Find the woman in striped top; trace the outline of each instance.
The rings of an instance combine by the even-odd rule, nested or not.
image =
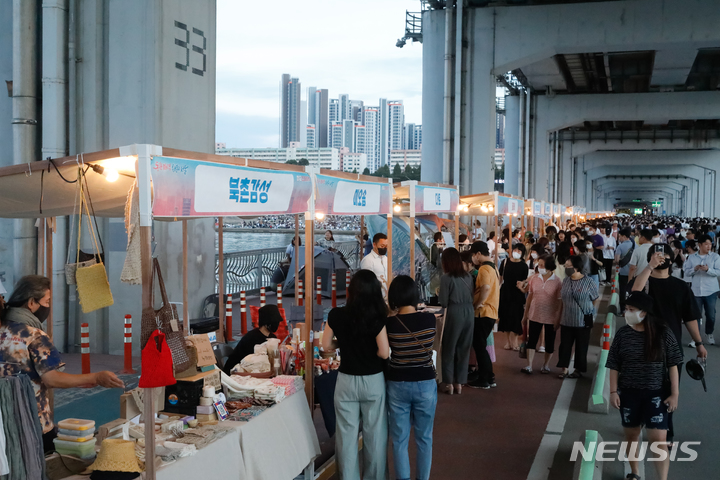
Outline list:
[[[642,291],[635,291],[626,301],[625,325],[618,330],[608,353],[606,366],[610,371],[610,405],[620,410],[627,448],[626,454],[630,460],[631,472],[626,478],[639,480],[639,462],[631,460],[637,456],[639,438],[644,425],[649,443],[661,442],[656,446],[665,452],[665,461],[654,461],[658,471],[658,477],[662,480],[667,480],[669,464],[666,444],[670,413],[678,408],[679,378],[678,366],[682,365],[683,355],[674,334],[665,326],[663,321],[652,316],[654,299]]]
[[[390,285],[388,296],[390,308],[398,313],[387,318],[386,329],[392,353],[386,373],[388,405],[388,422],[390,437],[392,441],[395,473],[398,480],[410,480],[411,476],[408,450],[410,431],[413,427],[417,449],[416,460],[416,480],[429,480],[432,457],[432,436],[437,397],[436,376],[432,358],[432,348],[436,331],[436,320],[434,314],[417,312],[418,296],[417,284],[408,276],[402,275],[395,278]]]
[[[579,378],[587,369],[587,357],[591,328],[585,328],[584,316],[588,314],[592,315],[594,311],[593,301],[599,297],[598,285],[591,279],[582,273],[585,263],[583,255],[575,255],[570,258],[574,272],[563,281],[561,292],[563,307],[560,323],[561,327],[561,341],[559,349],[559,359],[557,367],[564,369],[559,378]],[[569,375],[568,370],[574,344],[575,348],[574,372]]]

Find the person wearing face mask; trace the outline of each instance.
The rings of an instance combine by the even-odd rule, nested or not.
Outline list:
[[[523,334],[522,323],[525,301],[525,295],[518,285],[528,279],[529,267],[523,260],[525,249],[524,245],[519,243],[514,245],[511,256],[501,265],[500,274],[502,285],[500,289],[498,331],[505,333],[507,337],[504,350],[519,350],[518,336]]]
[[[691,280],[692,290],[697,300],[700,311],[704,309],[706,318],[705,329],[707,343],[711,345],[715,344],[713,335],[715,323],[716,302],[720,288],[718,281],[720,274],[720,256],[712,251],[713,243],[712,239],[707,233],[698,237],[698,252],[690,256],[685,263],[683,269],[686,277]],[[691,347],[695,346],[691,343]]]
[[[563,378],[580,378],[587,369],[587,353],[592,325],[586,326],[585,317],[593,314],[593,303],[599,296],[598,288],[592,280],[582,273],[584,262],[582,256],[574,256],[567,262],[573,267],[573,273],[563,281],[561,292],[563,305],[562,314],[559,324],[561,328],[561,341],[559,349],[559,359],[556,366],[564,371],[558,377]],[[575,350],[574,371],[569,374],[569,366],[574,346]]]
[[[675,337],[666,327],[663,321],[653,316],[654,308],[653,298],[642,292],[634,292],[626,301],[626,325],[618,329],[609,351],[606,366],[610,371],[610,404],[620,411],[628,453],[639,448],[638,442],[644,425],[648,443],[661,442],[660,448],[667,453],[669,419],[678,406],[679,386],[679,370],[684,356]],[[668,459],[655,462],[659,479],[667,480],[669,464]],[[630,460],[631,473],[626,477],[639,479],[639,462]],[[665,374],[666,367],[669,375],[669,385]]]
[[[658,252],[652,250],[648,252],[648,266],[640,273],[632,284],[627,286],[633,291],[645,291],[654,299],[654,310],[673,333],[678,344],[682,344],[682,328],[683,324],[694,342],[698,358],[707,358],[707,351],[703,344],[698,325],[698,320],[701,316],[697,302],[689,284],[684,281],[671,276],[669,270],[673,260],[674,260],[672,250],[669,245],[661,244],[657,246]],[[671,415],[669,421],[669,427],[668,442],[673,439],[673,420]]]
[[[545,248],[541,244],[537,243],[530,246],[529,249],[530,251],[526,262],[530,271],[534,271],[536,267],[537,261],[540,257],[546,253]]]
[[[605,271],[605,285],[609,285],[612,281],[612,271],[615,255],[615,250],[617,246],[616,238],[611,235],[612,232],[610,228],[605,228],[602,236],[603,242],[602,252],[603,260],[603,264]]]
[[[520,370],[524,373],[531,374],[535,350],[543,330],[544,334],[544,362],[540,372],[544,374],[550,373],[549,363],[552,357],[554,350],[556,330],[559,326],[562,310],[562,303],[561,294],[562,282],[553,272],[556,267],[554,258],[549,255],[538,258],[538,274],[531,277],[528,286],[528,296],[522,321],[522,325],[528,329],[527,352],[528,365]]]
[[[387,260],[388,241],[386,235],[382,233],[376,233],[373,238],[373,250],[361,260],[360,269],[365,270],[369,270],[373,272],[381,283],[383,287],[383,291],[386,295],[388,279]]]
[[[489,251],[486,243],[479,241],[473,243],[470,250],[474,264],[479,265],[478,274],[475,285],[473,299],[473,305],[475,309],[475,316],[473,334],[473,346],[478,364],[477,377],[467,385],[473,388],[488,389],[496,386],[492,363],[487,347],[488,339],[498,318],[500,281],[498,271],[491,259]]]
[[[27,375],[33,384],[39,419],[39,423],[42,428],[42,442],[45,453],[54,450],[53,440],[58,435],[54,424],[52,406],[49,395],[51,389],[101,386],[107,388],[123,388],[124,384],[114,373],[104,371],[87,374],[71,374],[60,371],[64,365],[58,351],[47,334],[41,329],[29,324],[40,324],[40,317],[46,319],[51,297],[50,280],[45,277],[34,275],[21,278],[11,298],[16,306],[8,308],[0,296],[0,377],[22,374]],[[17,323],[13,318],[21,320]]]
[[[258,327],[243,335],[232,353],[228,358],[223,368],[224,372],[229,376],[233,367],[240,363],[245,357],[254,353],[254,347],[264,343],[270,338],[277,338],[275,334],[283,320],[277,305],[267,305],[259,309]]]
[[[8,309],[6,313],[6,321],[10,322],[19,323],[45,331],[43,324],[50,314],[51,284],[49,279],[45,277],[37,275],[28,275],[19,280],[12,294],[7,302]]]

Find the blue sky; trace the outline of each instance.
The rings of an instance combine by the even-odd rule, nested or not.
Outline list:
[[[304,93],[309,86],[328,89],[331,99],[347,92],[353,99],[366,101],[366,105],[376,105],[379,98],[404,99],[406,122],[421,123],[422,45],[409,43],[402,49],[395,47],[395,41],[404,35],[405,10],[419,11],[420,0],[277,0],[273,1],[217,0],[217,111],[216,140],[230,147],[278,147],[279,99],[279,81],[284,72],[300,78]]]

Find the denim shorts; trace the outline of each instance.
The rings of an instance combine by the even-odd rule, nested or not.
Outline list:
[[[668,395],[663,394],[663,390],[629,389],[618,389],[618,393],[620,400],[620,410],[623,427],[632,428],[643,426],[650,429],[656,429],[667,430],[669,414],[667,407],[664,402]]]

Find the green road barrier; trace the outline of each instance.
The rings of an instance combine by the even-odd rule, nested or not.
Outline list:
[[[586,430],[585,435],[585,440],[584,442],[586,451],[589,451],[589,448],[592,447],[592,455],[590,460],[586,460],[582,457],[579,473],[577,477],[578,480],[592,480],[595,475],[596,466],[595,458],[599,441],[599,435],[597,431],[593,430]]]
[[[607,369],[605,365],[608,357],[608,350],[602,350],[600,354],[598,368],[595,380],[592,397],[592,401],[594,405],[600,405],[605,402],[604,393],[605,381],[607,374]]]

